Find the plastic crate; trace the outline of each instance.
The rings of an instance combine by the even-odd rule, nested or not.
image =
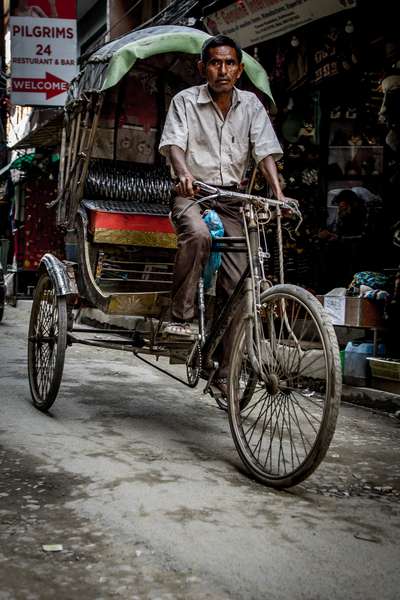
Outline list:
[[[369,360],[372,376],[378,378],[391,380],[400,382],[400,361],[396,360],[384,359],[372,357],[367,357],[368,362]]]

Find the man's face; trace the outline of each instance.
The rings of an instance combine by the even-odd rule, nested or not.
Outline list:
[[[339,203],[338,208],[339,215],[342,216],[346,215],[351,213],[351,207],[349,203],[345,200],[341,200]]]
[[[239,62],[235,49],[228,46],[222,46],[214,48],[210,48],[208,52],[209,57],[207,63],[199,62],[199,69],[202,76],[205,77],[211,89],[217,93],[226,93],[231,91],[242,73],[244,66]]]

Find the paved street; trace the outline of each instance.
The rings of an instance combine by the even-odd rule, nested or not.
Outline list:
[[[199,389],[191,390],[160,374],[125,353],[79,346],[68,349],[60,394],[49,415],[41,414],[31,405],[26,366],[26,340],[30,301],[19,301],[17,308],[7,307],[0,328],[0,599],[94,599],[121,598],[141,600],[210,599],[298,600],[398,599],[400,586],[400,422],[394,418],[346,405],[342,407],[337,432],[326,460],[308,481],[286,492],[277,492],[253,482],[243,471],[232,440],[226,415]],[[62,544],[60,552],[45,552],[45,544]]]

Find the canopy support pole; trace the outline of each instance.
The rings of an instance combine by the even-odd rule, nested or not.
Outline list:
[[[80,202],[82,198],[84,186],[89,166],[89,162],[92,154],[94,140],[100,118],[101,110],[103,104],[104,94],[100,94],[96,101],[92,123],[85,148],[81,154],[80,158],[83,162],[81,171],[77,173],[76,188],[74,192],[68,223],[69,227],[73,227],[75,216]]]

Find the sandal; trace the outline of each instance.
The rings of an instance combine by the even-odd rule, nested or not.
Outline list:
[[[169,336],[173,336],[193,338],[194,334],[190,323],[186,322],[172,322],[167,325],[163,330],[163,334]]]

